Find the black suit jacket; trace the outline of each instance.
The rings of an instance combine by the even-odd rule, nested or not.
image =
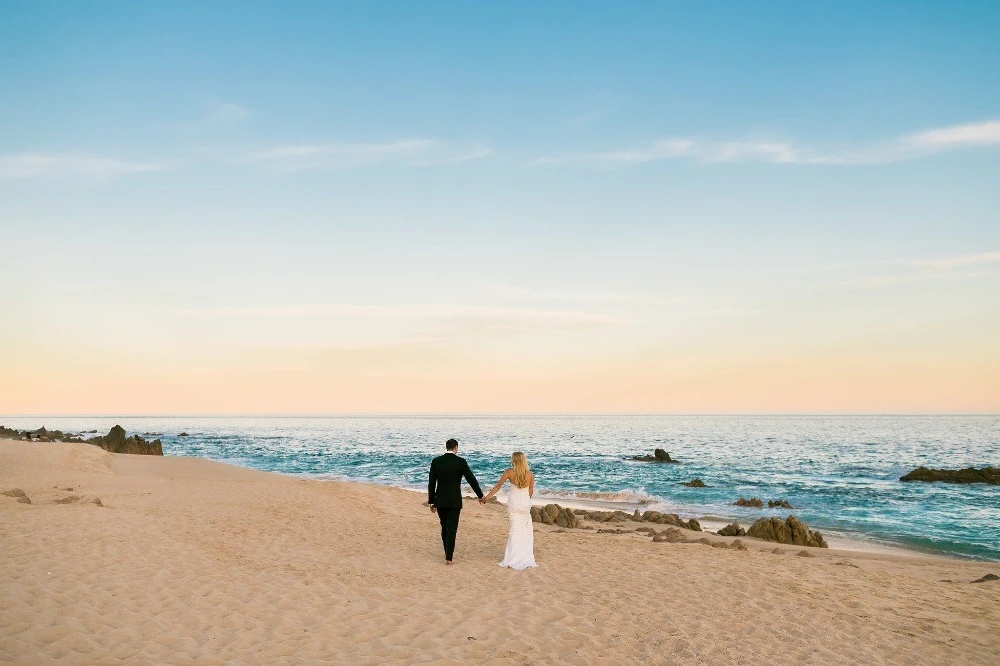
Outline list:
[[[479,498],[483,498],[483,493],[466,460],[453,453],[447,453],[434,459],[430,467],[428,491],[429,504],[442,508],[462,508],[461,480],[464,477]]]

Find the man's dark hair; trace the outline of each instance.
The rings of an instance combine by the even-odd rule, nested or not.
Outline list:
[[[455,439],[449,439],[446,443],[446,450],[450,451],[457,450],[458,446],[458,441]]]

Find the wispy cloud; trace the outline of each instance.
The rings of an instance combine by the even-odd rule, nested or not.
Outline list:
[[[135,162],[109,157],[86,154],[54,153],[20,153],[0,156],[0,178],[20,179],[71,176],[105,180],[129,174],[164,170],[164,165],[150,162]]]
[[[483,158],[492,154],[492,150],[481,148],[472,150],[457,148],[447,143],[432,139],[417,138],[378,143],[319,143],[287,144],[251,153],[237,159],[237,163],[257,165],[283,171],[295,171],[333,169],[379,163],[397,163],[412,166],[428,166],[461,162]]]
[[[332,303],[246,306],[229,306],[179,310],[174,313],[178,317],[241,319],[295,319],[328,318],[359,319],[400,318],[423,320],[477,320],[487,328],[496,328],[533,330],[539,328],[570,328],[589,327],[622,323],[619,318],[602,314],[573,310],[538,309],[496,306],[448,305],[422,305],[400,306],[367,305]]]
[[[1000,119],[983,122],[931,129],[897,137],[887,141],[838,148],[808,146],[785,140],[757,139],[722,140],[701,136],[665,138],[627,149],[595,152],[570,153],[540,157],[533,161],[538,164],[594,163],[633,164],[681,158],[709,164],[747,162],[779,164],[823,165],[878,164],[912,160],[947,151],[971,147],[1000,146]]]
[[[940,279],[962,279],[980,277],[992,274],[991,264],[1000,264],[1000,252],[984,252],[961,255],[923,259],[898,259],[882,262],[886,264],[903,265],[911,267],[910,271],[870,277],[848,283],[851,287],[874,288]],[[968,270],[976,266],[978,270]]]
[[[606,291],[597,290],[591,291],[571,291],[526,289],[507,285],[500,284],[487,287],[484,291],[501,296],[520,299],[546,301],[581,302],[639,304],[657,305],[668,302],[661,298],[650,294],[634,292]],[[671,299],[669,302],[682,302],[677,299]]]
[[[452,156],[446,156],[435,159],[424,160],[415,163],[416,166],[430,166],[460,163],[485,158],[494,154],[493,150],[484,148],[467,152]]]
[[[392,318],[443,319],[471,317],[485,319],[512,319],[559,324],[573,324],[588,325],[621,323],[618,318],[603,314],[573,310],[558,310],[476,305],[412,305],[400,306],[378,305],[361,305],[345,303],[306,303],[302,304],[233,306],[176,310],[175,316],[238,319],[273,318],[280,319],[337,318],[360,319]]]
[[[606,109],[600,109],[574,116],[566,120],[567,124],[575,126],[582,126],[591,124],[609,115],[610,111]]]

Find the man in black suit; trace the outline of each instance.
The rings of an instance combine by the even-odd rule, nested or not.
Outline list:
[[[449,439],[446,443],[446,454],[433,459],[430,467],[428,491],[431,512],[437,512],[441,526],[441,533],[447,565],[451,565],[453,557],[460,514],[462,507],[461,481],[463,476],[479,498],[483,499],[483,493],[476,479],[465,460],[457,455],[458,443],[455,439]]]

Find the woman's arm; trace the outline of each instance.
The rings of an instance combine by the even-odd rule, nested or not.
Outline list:
[[[483,501],[487,501],[493,497],[500,489],[508,478],[509,470],[505,470],[503,474],[495,486],[491,490],[483,499]]]
[[[529,473],[529,497],[533,497],[534,491],[534,477],[533,473]]]

